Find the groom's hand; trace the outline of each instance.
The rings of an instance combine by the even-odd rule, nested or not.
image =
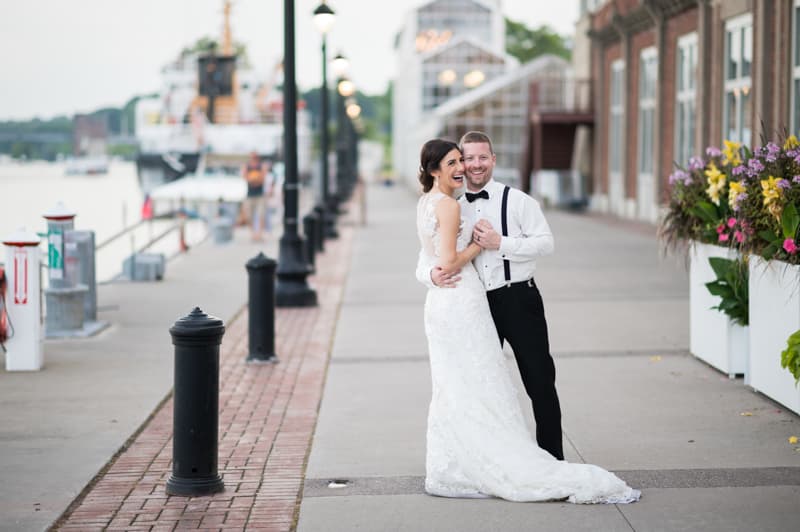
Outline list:
[[[450,274],[446,273],[441,267],[437,266],[432,269],[430,274],[431,280],[435,286],[442,288],[454,288],[461,279],[459,275],[460,269]]]
[[[475,224],[473,232],[473,240],[480,246],[485,249],[496,250],[500,248],[501,241],[501,237],[493,228],[491,224],[486,219],[481,219]]]

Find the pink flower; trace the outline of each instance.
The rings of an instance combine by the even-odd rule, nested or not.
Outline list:
[[[736,225],[737,221],[734,217],[730,217],[727,222],[727,224],[728,228],[732,228]]]
[[[716,231],[718,234],[722,234],[725,229],[725,225],[721,223],[716,229]]]
[[[789,238],[787,238],[783,243],[783,249],[788,253],[792,255],[793,255],[798,252],[798,248],[795,243],[793,239]]]
[[[741,230],[737,230],[734,232],[734,236],[735,240],[739,243],[742,243],[745,239],[744,235]]]
[[[718,239],[719,242],[727,242],[729,239],[729,234],[725,233],[720,233]]]

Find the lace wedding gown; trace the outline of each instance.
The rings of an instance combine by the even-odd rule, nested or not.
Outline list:
[[[615,475],[594,465],[569,463],[558,460],[537,446],[526,425],[521,408],[516,396],[489,308],[484,288],[472,264],[467,264],[461,271],[461,280],[455,288],[433,288],[428,290],[424,311],[425,328],[428,340],[432,382],[432,398],[428,415],[425,489],[429,494],[448,497],[473,497],[494,496],[513,501],[540,501],[566,499],[574,503],[626,503],[638,500],[640,492],[629,487]],[[444,195],[435,191],[421,196],[417,210],[417,228],[423,251],[433,265],[439,256],[440,240],[434,207]],[[473,230],[462,219],[457,241],[458,251],[468,245]]]

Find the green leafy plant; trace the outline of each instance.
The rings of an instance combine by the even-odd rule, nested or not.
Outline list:
[[[797,249],[796,243],[798,238],[798,231],[800,228],[800,215],[793,204],[788,203],[783,209],[780,215],[780,226],[775,230],[762,230],[758,234],[765,243],[765,247],[761,251],[762,256],[769,260],[775,258],[778,253],[783,251],[789,259],[795,254]]]
[[[717,257],[711,257],[709,262],[717,278],[716,280],[705,284],[711,294],[721,298],[720,304],[712,308],[720,311],[729,316],[733,323],[745,326],[749,324],[748,315],[749,296],[748,291],[748,267],[746,259],[734,260]]]
[[[789,371],[795,379],[796,387],[800,382],[800,330],[790,335],[787,341],[787,347],[781,354],[781,366]]]

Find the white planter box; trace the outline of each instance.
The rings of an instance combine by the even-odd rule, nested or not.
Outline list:
[[[750,307],[749,311],[750,329],[750,361],[749,366],[750,384],[753,388],[790,409],[796,413],[800,413],[800,390],[795,385],[794,377],[780,365],[781,352],[785,349],[788,337],[800,328],[800,266],[794,266],[778,261],[767,262],[760,257],[752,256],[750,260],[750,278],[749,285]]]
[[[695,356],[733,378],[736,374],[744,374],[747,382],[748,356],[748,328],[732,324],[727,315],[711,308],[719,304],[720,298],[711,294],[704,284],[716,280],[716,276],[709,263],[709,258],[714,257],[733,259],[737,257],[737,251],[718,246],[694,242],[690,249],[690,352]]]

